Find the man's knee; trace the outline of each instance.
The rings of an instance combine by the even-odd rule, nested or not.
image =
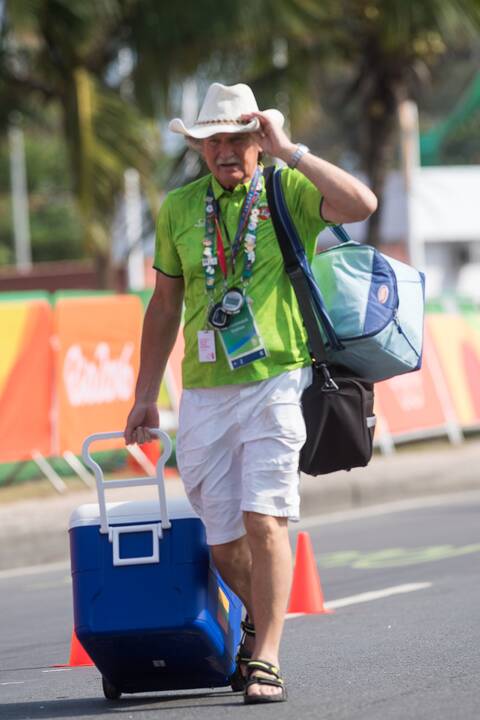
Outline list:
[[[260,543],[267,546],[276,544],[281,536],[287,536],[288,524],[288,518],[284,517],[276,517],[250,511],[244,511],[244,523],[249,541]]]

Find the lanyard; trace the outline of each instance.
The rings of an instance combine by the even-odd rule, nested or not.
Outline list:
[[[227,265],[221,230],[217,215],[215,215],[216,242],[216,247],[219,265],[224,276],[226,282],[228,274],[228,269]],[[233,259],[233,253],[232,256],[232,270],[234,270]]]
[[[245,262],[242,277],[243,284],[246,285],[250,279],[255,258],[256,233],[259,213],[257,205],[263,185],[262,181],[263,173],[261,166],[257,168],[251,182],[249,190],[242,206],[238,225],[231,251],[232,263],[232,275],[235,270],[235,260],[238,254],[243,237]],[[208,186],[205,202],[205,222],[206,234],[203,242],[204,248],[202,262],[204,268],[206,291],[213,291],[215,283],[215,267],[218,263],[223,274],[225,287],[227,282],[228,272],[225,251],[220,224],[220,210],[218,202],[214,196],[211,185]]]
[[[261,185],[260,180],[262,176],[262,170],[258,165],[252,179],[249,190],[245,198],[241,211],[239,221],[231,249],[232,267],[232,274],[235,269],[235,261],[240,248],[242,237],[249,221],[252,210],[257,201],[261,191]],[[220,209],[217,199],[213,204],[217,228],[217,238],[220,231],[219,225]]]

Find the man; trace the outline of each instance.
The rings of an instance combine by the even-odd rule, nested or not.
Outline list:
[[[263,152],[288,164],[281,177],[288,207],[311,260],[317,235],[326,225],[364,220],[376,209],[376,198],[362,182],[289,140],[282,129],[283,117],[276,109],[260,112],[250,87],[240,84],[228,87],[214,82],[208,91],[197,121],[188,129],[179,118],[170,122],[171,131],[182,133],[202,154],[211,174],[170,193],[161,208],[157,225],[155,261],[156,286],[145,316],[136,398],[125,428],[126,443],[149,441],[148,427],[158,427],[157,395],[167,361],[179,328],[182,306],[185,301],[183,386],[177,441],[177,461],[189,500],[204,522],[213,559],[224,580],[241,598],[249,615],[238,658],[234,687],[244,685],[246,703],[286,700],[286,692],[278,667],[278,654],[291,581],[292,563],[288,534],[288,519],[299,519],[298,460],[306,434],[299,399],[312,378],[305,330],[270,219],[260,158]]]

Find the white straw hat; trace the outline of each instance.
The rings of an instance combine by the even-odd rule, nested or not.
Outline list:
[[[219,83],[213,83],[208,89],[202,106],[197,119],[191,127],[187,128],[181,118],[175,118],[170,121],[169,128],[172,132],[180,133],[188,137],[199,139],[203,139],[218,133],[237,133],[254,132],[260,129],[259,119],[255,118],[248,122],[241,121],[240,116],[259,110],[255,97],[250,87],[245,84],[238,84],[231,86],[226,86]],[[264,111],[270,120],[283,127],[284,122],[284,115],[276,109],[268,109]]]

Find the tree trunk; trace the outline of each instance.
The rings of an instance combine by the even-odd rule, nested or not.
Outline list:
[[[97,279],[97,285],[98,289],[107,290],[118,290],[122,291],[124,288],[118,286],[121,281],[120,274],[116,272],[109,254],[105,254],[97,251],[94,257]]]
[[[388,171],[392,167],[395,144],[396,122],[396,103],[390,80],[381,76],[376,78],[373,96],[369,98],[366,110],[367,118],[367,129],[365,167],[372,190],[378,198],[378,211],[371,216],[368,226],[367,242],[377,248],[381,242],[380,225],[385,183]]]
[[[404,77],[406,63],[402,64],[397,56],[388,57],[377,37],[371,35],[364,48],[364,62],[360,72],[361,83],[365,90],[363,105],[363,112],[365,132],[362,152],[364,164],[372,190],[378,198],[378,211],[371,216],[368,227],[367,240],[371,245],[378,247],[382,240],[380,230],[385,182],[389,170],[394,167],[394,157],[396,145],[397,125],[397,108],[400,97],[406,93],[406,85]]]

